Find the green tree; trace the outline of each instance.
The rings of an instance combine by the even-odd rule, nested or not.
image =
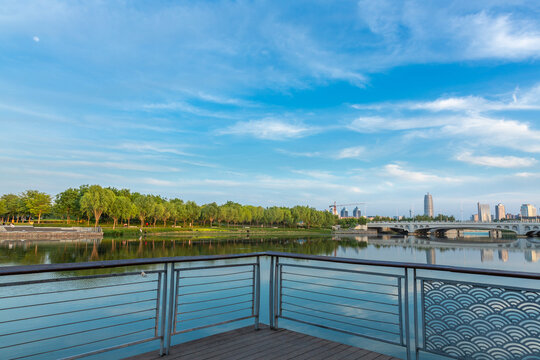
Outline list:
[[[200,214],[200,208],[195,202],[191,201],[187,201],[186,204],[185,208],[186,206],[187,220],[189,221],[190,227],[192,227],[195,220],[199,218]]]
[[[118,223],[118,219],[125,219],[131,217],[132,209],[132,205],[131,201],[129,197],[123,196],[116,196],[108,212],[108,213],[113,219],[113,230]]]
[[[24,192],[22,198],[27,209],[30,214],[38,217],[38,225],[40,222],[41,216],[50,212],[51,208],[51,196],[45,193],[40,192],[36,190],[28,190]]]
[[[146,218],[152,215],[154,210],[155,204],[154,198],[150,195],[141,195],[135,198],[134,203],[137,208],[137,216],[141,223],[141,228],[144,227],[145,221]]]
[[[169,201],[172,207],[171,215],[174,221],[174,225],[176,228],[177,224],[178,219],[179,220],[183,220],[185,211],[184,210],[184,205],[183,200],[175,198],[176,199],[172,199]]]
[[[95,227],[97,227],[99,223],[100,218],[102,214],[108,212],[112,205],[115,199],[115,196],[113,191],[109,189],[105,189],[98,185],[91,185],[82,197],[80,202],[81,208],[85,209],[87,214],[93,214],[95,219]]]
[[[164,211],[161,220],[163,220],[163,225],[166,226],[168,219],[169,219],[175,215],[175,211],[176,211],[174,204],[169,201],[168,201],[163,204],[164,206]]]
[[[55,207],[58,212],[63,215],[65,214],[67,219],[67,223],[70,224],[70,215],[77,211],[79,203],[79,198],[80,192],[78,189],[70,188],[56,195],[55,203]]]
[[[201,214],[203,218],[204,221],[209,221],[210,227],[212,226],[213,221],[217,218],[219,210],[218,206],[214,201],[213,203],[207,204],[203,206],[201,210]]]
[[[1,221],[3,224],[4,220],[4,217],[7,213],[7,209],[5,200],[0,198],[0,213]]]
[[[6,213],[8,218],[8,222],[13,222],[15,219],[15,217],[18,213],[18,208],[19,196],[18,196],[14,194],[6,194],[2,196],[2,200],[4,201],[6,209]]]
[[[162,219],[165,213],[165,207],[161,202],[160,204],[159,202],[155,204],[154,209],[152,213],[153,220],[153,227],[155,227],[157,221]]]

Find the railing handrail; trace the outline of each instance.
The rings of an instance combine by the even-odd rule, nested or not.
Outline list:
[[[219,255],[187,256],[173,257],[147,258],[97,261],[74,263],[42,264],[34,265],[10,266],[0,267],[0,276],[17,275],[36,273],[63,271],[69,271],[93,269],[122,267],[127,266],[147,265],[204,261],[210,261],[234,259],[261,256],[265,256],[266,252],[257,252],[253,253],[247,253]]]
[[[332,257],[316,255],[312,255],[267,251],[264,255],[285,258],[289,258],[309,260],[316,260],[330,262],[342,263],[359,265],[380,266],[396,268],[408,268],[420,270],[431,270],[453,272],[472,274],[506,277],[513,277],[537,280],[540,280],[540,273],[518,272],[503,270],[462,267],[458,267],[447,265],[437,265],[416,263],[373,260],[356,259],[350,258]]]
[[[0,267],[0,276],[17,275],[61,271],[69,271],[130,266],[190,262],[223,260],[244,258],[262,256],[269,256],[305,260],[313,260],[357,265],[380,266],[395,268],[407,268],[421,270],[430,270],[482,275],[540,280],[540,273],[523,272],[503,270],[462,267],[404,262],[400,262],[346,258],[270,251],[235,254],[193,256],[165,257],[98,261],[92,262],[48,264]]]

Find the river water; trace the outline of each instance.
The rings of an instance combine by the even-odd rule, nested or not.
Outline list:
[[[49,242],[13,241],[0,243],[0,266],[95,261],[173,256],[189,256],[227,254],[266,251],[276,251],[364,259],[435,264],[535,272],[540,271],[540,238],[519,238],[499,239],[479,238],[462,241],[425,238],[383,235],[372,237],[363,236],[349,237],[316,236],[286,237],[203,238],[199,237],[185,238],[162,236],[158,237],[118,239],[107,239],[100,241]]]

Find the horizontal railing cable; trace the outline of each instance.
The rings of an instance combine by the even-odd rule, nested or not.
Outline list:
[[[380,286],[395,287],[397,288],[399,286],[392,284],[385,284],[374,282],[365,281],[348,279],[339,279],[339,278],[316,275],[297,273],[288,272],[286,271],[281,272],[284,274],[288,274],[298,276],[310,277],[314,278],[329,279],[335,281],[343,281],[355,283],[368,284],[376,285]]]
[[[285,304],[294,306],[302,308],[309,310],[320,312],[332,315],[340,316],[350,318],[366,321],[378,323],[382,323],[386,324],[399,326],[399,323],[381,320],[380,319],[376,320],[371,319],[362,317],[355,316],[347,314],[347,315],[335,313],[323,310],[310,307],[293,303],[282,301],[282,304]]]
[[[399,296],[398,294],[388,293],[378,291],[370,290],[358,289],[346,287],[337,286],[325,284],[309,282],[297,280],[283,278],[283,281],[286,281],[311,285],[326,287],[330,288],[346,290],[361,292],[378,294],[390,296]]]
[[[386,302],[375,300],[369,300],[365,299],[357,298],[341,295],[326,293],[318,291],[303,289],[294,288],[286,286],[282,286],[283,289],[287,289],[296,291],[300,291],[307,292],[315,294],[329,296],[352,300],[366,302],[380,304],[388,306],[398,306],[398,304]]]
[[[59,290],[45,292],[26,294],[15,295],[9,296],[0,297],[0,300],[5,299],[19,297],[35,296],[53,294],[71,292],[76,291],[80,291],[97,289],[104,288],[121,286],[139,284],[150,283],[154,283],[159,281],[157,280],[151,280],[147,281],[135,282],[115,284],[89,287],[73,289]]]
[[[77,299],[62,300],[50,302],[34,304],[24,305],[12,307],[4,308],[0,308],[0,311],[3,311],[23,308],[39,306],[56,304],[72,302],[90,300],[102,298],[107,298],[115,296],[119,296],[130,295],[140,293],[155,292],[157,289],[149,289],[151,290],[131,291],[132,292],[118,293],[105,295],[89,297]]]
[[[60,327],[78,324],[85,323],[107,319],[124,316],[151,311],[155,311],[157,308],[152,308],[120,314],[110,315],[102,317],[72,322],[38,328],[31,329],[20,331],[4,334],[0,334],[0,337],[9,336],[18,334],[31,332]],[[153,320],[156,317],[152,317]]]

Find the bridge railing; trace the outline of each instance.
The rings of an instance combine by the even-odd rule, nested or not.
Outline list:
[[[403,358],[431,358],[435,355],[453,358],[509,359],[540,359],[540,274],[422,264],[363,260],[272,252],[247,254],[126,260],[63,264],[7,267],[0,268],[0,359],[75,359],[154,341],[162,354],[188,333],[250,319],[257,329],[261,310],[261,283],[268,283],[268,302],[269,322],[272,328],[318,329],[330,336],[341,335],[338,340],[358,345],[361,339],[363,347],[384,343],[384,351]],[[261,263],[263,259],[271,264],[269,274],[261,280]]]

